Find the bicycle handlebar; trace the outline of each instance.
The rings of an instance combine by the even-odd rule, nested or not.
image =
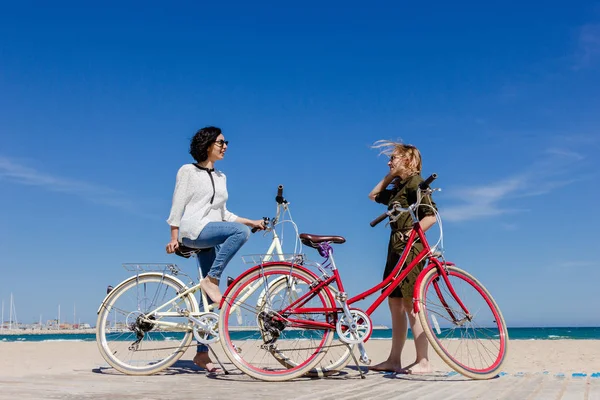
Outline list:
[[[278,185],[278,187],[277,194],[275,199],[278,204],[282,204],[287,203],[283,196],[283,185]]]
[[[268,228],[270,220],[270,218],[268,217],[263,217],[263,226],[266,228]],[[257,232],[260,229],[255,227],[256,228],[252,228],[251,231],[253,233]]]
[[[423,191],[429,189],[429,185],[437,178],[437,174],[433,173],[425,180],[419,184],[419,189]],[[387,216],[388,217],[391,210],[388,210],[370,222],[370,227],[374,227],[384,220]],[[408,209],[401,208],[394,206],[395,211],[408,211]],[[412,205],[409,207],[413,207]]]
[[[283,190],[284,186],[280,184],[278,187],[276,196],[275,201],[279,204],[277,205],[288,204],[287,200],[283,197]],[[264,224],[265,228],[269,228],[269,223],[271,222],[270,218],[266,217],[263,217]],[[251,231],[253,233],[257,232],[260,228],[252,228]],[[275,223],[277,217],[276,217],[273,222]],[[278,210],[278,214],[279,216],[279,212]]]
[[[437,174],[435,173],[433,173],[424,181],[419,184],[419,189],[424,190],[428,189],[430,184],[436,179],[437,179]]]
[[[370,226],[373,227],[374,227],[384,220],[388,215],[388,213],[387,211],[385,212],[372,221],[370,222]]]

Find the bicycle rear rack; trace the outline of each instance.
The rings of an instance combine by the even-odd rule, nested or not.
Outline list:
[[[294,264],[303,265],[305,261],[305,254],[289,253],[279,254],[273,253],[275,254],[249,254],[241,256],[242,260],[245,264],[257,265],[266,263],[267,262],[278,262],[276,261],[290,262]]]
[[[182,270],[175,264],[169,263],[123,263],[122,265],[125,270],[138,273],[145,272],[155,272],[166,273],[177,276]]]

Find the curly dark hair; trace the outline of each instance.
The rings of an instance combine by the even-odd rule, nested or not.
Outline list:
[[[189,152],[198,164],[199,163],[206,161],[208,157],[208,149],[211,144],[215,142],[217,138],[222,132],[220,128],[212,126],[207,126],[197,131],[191,140]]]

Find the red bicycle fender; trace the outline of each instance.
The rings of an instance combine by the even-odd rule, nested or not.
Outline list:
[[[417,301],[413,301],[413,310],[415,314],[420,311],[419,306],[419,301],[418,296],[420,289],[421,284],[424,277],[432,268],[436,268],[437,266],[442,267],[442,264],[439,260],[433,259],[434,261],[429,263],[429,264],[419,275],[415,284],[413,295],[413,299]],[[449,262],[444,262],[443,266],[444,265],[455,266],[455,263]]]

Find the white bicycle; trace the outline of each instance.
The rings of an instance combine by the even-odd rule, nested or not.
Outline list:
[[[213,311],[214,305],[210,304],[199,283],[203,277],[197,254],[202,251],[181,246],[177,254],[185,258],[196,257],[198,276],[196,281],[179,269],[176,264],[125,263],[122,267],[136,274],[114,287],[108,287],[106,296],[99,307],[96,328],[96,335],[98,347],[104,359],[113,367],[123,373],[131,375],[149,375],[157,373],[171,366],[185,353],[194,338],[207,346],[223,370],[228,372],[210,346],[219,340],[218,327],[219,316]],[[263,262],[294,264],[303,259],[301,252],[302,245],[298,238],[298,230],[291,216],[288,203],[283,196],[283,186],[279,185],[276,198],[277,208],[274,219],[265,218],[265,233],[273,235],[266,254],[242,257],[254,265],[257,257]],[[256,299],[256,307],[261,308],[266,300],[264,293],[293,301],[300,296],[301,289],[291,287],[283,276],[281,281],[274,281],[266,288],[259,283],[248,287],[243,297]],[[328,357],[310,371],[311,375],[325,375],[339,370],[346,366],[350,358],[351,349],[344,347],[327,352]],[[285,223],[291,223],[295,232],[294,252],[290,254],[283,253],[282,240],[276,228]],[[274,356],[277,362],[289,368],[288,361]],[[229,309],[229,314],[241,315],[240,310],[234,307]],[[201,307],[196,297],[197,292],[201,300]],[[228,285],[234,281],[229,278]]]

